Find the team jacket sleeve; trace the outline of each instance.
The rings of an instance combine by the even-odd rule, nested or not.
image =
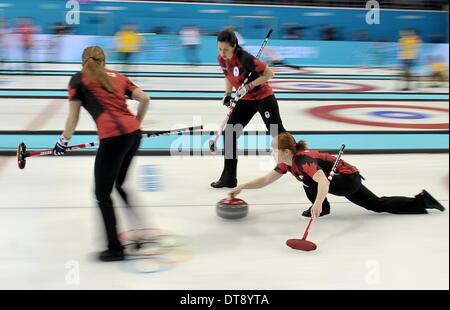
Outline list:
[[[125,95],[126,97],[131,99],[133,91],[139,87],[136,85],[127,78],[126,79],[126,88]]]
[[[295,160],[296,165],[300,171],[302,173],[307,175],[312,178],[317,171],[322,169],[321,168],[318,164],[316,159],[308,156],[302,155],[304,156],[298,156]]]
[[[81,75],[82,74],[78,73],[74,75],[73,75],[69,82],[68,89],[68,100],[71,101],[82,101],[82,95],[80,91],[81,81]]]
[[[244,52],[244,53],[241,60],[244,67],[247,72],[254,72],[258,74],[259,75],[263,73],[267,66],[265,63],[259,60],[254,56],[248,53],[249,52]]]
[[[279,163],[274,169],[274,171],[276,171],[278,173],[283,175],[287,173],[289,169],[287,165],[283,163]]]
[[[263,62],[255,58],[254,61],[255,67],[255,71],[260,74],[262,74],[265,70],[267,67],[267,65]]]

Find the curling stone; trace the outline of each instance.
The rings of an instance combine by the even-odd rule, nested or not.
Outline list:
[[[244,218],[248,213],[248,204],[244,200],[236,198],[228,199],[230,198],[225,198],[221,200],[216,204],[216,212],[219,217],[226,219],[237,219]]]

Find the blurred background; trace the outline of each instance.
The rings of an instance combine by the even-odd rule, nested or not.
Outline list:
[[[9,1],[1,0],[0,5],[0,61],[79,61],[81,51],[86,45],[97,44],[108,50],[109,60],[115,62],[216,64],[216,32],[225,27],[233,27],[240,35],[241,41],[249,51],[257,50],[269,27],[274,30],[267,57],[293,65],[312,66],[389,66],[398,64],[398,44],[403,32],[413,30],[423,43],[417,55],[417,66],[429,66],[431,61],[448,65],[448,2],[442,0],[424,1],[420,0],[408,1],[401,0],[381,1],[343,1],[198,1],[191,3],[140,1],[105,1],[86,0],[74,1],[52,0],[33,0]],[[378,17],[368,12],[377,5],[381,8]]]

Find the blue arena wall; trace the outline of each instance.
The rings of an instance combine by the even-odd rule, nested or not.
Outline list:
[[[188,24],[196,24],[205,34],[214,34],[220,29],[227,26],[236,26],[245,38],[262,38],[269,27],[274,29],[273,39],[283,39],[283,30],[286,25],[293,24],[304,27],[302,40],[319,40],[321,28],[325,25],[331,25],[337,29],[339,40],[353,40],[356,32],[366,32],[369,41],[397,41],[401,30],[413,28],[418,31],[423,41],[436,40],[440,42],[448,42],[448,13],[435,11],[395,10],[384,10],[381,1],[380,23],[370,25],[366,23],[366,15],[368,11],[364,8],[358,9],[302,7],[208,4],[133,1],[129,2],[111,1],[94,1],[82,0],[80,6],[80,23],[74,27],[75,34],[96,35],[112,35],[120,29],[121,24],[128,23],[138,24],[140,32],[149,33],[158,28],[163,29],[169,34],[178,33],[181,28]],[[3,0],[0,9],[0,18],[6,18],[11,26],[15,26],[16,18],[23,17],[32,17],[43,33],[48,33],[50,24],[65,21],[66,13],[71,7],[66,8],[67,1],[61,0]]]

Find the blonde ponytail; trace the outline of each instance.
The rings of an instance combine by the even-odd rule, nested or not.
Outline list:
[[[83,66],[81,72],[87,76],[91,81],[100,83],[108,92],[114,92],[114,85],[110,77],[107,73],[105,67],[105,55],[102,49],[98,46],[92,46],[85,49],[82,56]]]

